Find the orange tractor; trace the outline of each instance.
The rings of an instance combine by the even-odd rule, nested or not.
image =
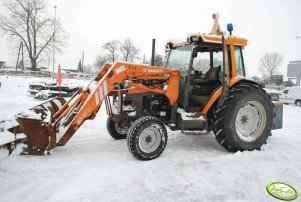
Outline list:
[[[86,88],[80,90],[69,100],[55,98],[33,108],[26,113],[17,115],[16,120],[0,122],[0,145],[9,155],[18,142],[23,142],[27,147],[23,150],[22,154],[39,155],[49,154],[56,147],[65,145],[86,120],[94,118],[104,101],[108,116],[107,123],[108,133],[115,139],[127,139],[128,148],[132,155],[140,160],[149,160],[157,158],[163,151],[166,146],[168,137],[166,127],[167,126],[172,130],[180,130],[184,133],[208,132],[213,131],[218,142],[227,150],[232,152],[259,149],[264,144],[271,133],[272,129],[282,128],[282,103],[273,103],[268,95],[262,88],[262,84],[245,78],[245,68],[242,51],[247,44],[247,39],[235,37],[231,34],[232,29],[231,24],[228,28],[230,35],[221,34],[209,35],[193,34],[188,36],[186,40],[177,43],[169,42],[166,47],[167,57],[166,66],[160,67],[120,62],[104,65]]]

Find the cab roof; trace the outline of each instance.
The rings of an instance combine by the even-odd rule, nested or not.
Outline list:
[[[185,46],[196,42],[200,42],[216,44],[222,44],[222,35],[214,35],[196,34],[188,34],[186,42],[185,40],[176,42],[171,42],[167,43],[169,44],[174,48],[182,46]],[[225,36],[226,43],[230,45],[234,45],[241,46],[243,47],[247,45],[247,39],[233,36]]]

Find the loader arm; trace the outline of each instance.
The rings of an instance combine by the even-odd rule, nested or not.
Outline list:
[[[168,99],[171,105],[175,104],[178,98],[178,93],[173,93],[179,91],[179,71],[167,68],[158,67],[121,62],[117,62],[112,65],[110,64],[106,64],[85,89],[79,93],[63,106],[54,116],[57,120],[52,127],[58,128],[59,132],[67,131],[61,134],[62,136],[58,143],[60,145],[65,145],[72,136],[78,129],[82,125],[85,120],[94,118],[104,100],[108,99],[108,95],[115,89],[118,84],[121,84],[128,87],[126,89],[114,90],[118,94],[122,91],[127,91],[127,94],[134,94],[148,92],[152,92],[165,95]],[[152,80],[155,79],[166,80],[165,86],[146,86],[140,83],[134,82],[136,80]],[[54,146],[50,144],[46,151],[50,151]]]
[[[145,65],[140,65],[123,62],[117,62],[113,64],[106,64],[83,90],[82,88],[71,97],[67,102],[63,99],[56,98],[30,109],[30,113],[42,114],[40,119],[35,120],[30,117],[18,114],[16,120],[19,124],[15,127],[10,128],[5,132],[9,131],[12,135],[13,139],[17,137],[17,134],[25,134],[27,138],[25,142],[28,146],[27,153],[37,155],[50,154],[51,150],[57,146],[64,146],[74,134],[87,119],[94,119],[104,100],[108,111],[111,109],[110,100],[109,96],[113,95],[126,94],[152,93],[165,95],[171,105],[177,103],[179,87],[179,70]],[[140,81],[150,81],[152,80],[160,80],[162,84],[148,85]]]

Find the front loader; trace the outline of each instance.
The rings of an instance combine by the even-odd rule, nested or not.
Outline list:
[[[278,129],[282,127],[282,103],[273,103],[262,87],[260,83],[245,78],[245,69],[242,51],[247,44],[247,39],[222,35],[207,35],[193,34],[188,36],[186,40],[175,43],[170,41],[167,45],[167,61],[165,67],[160,67],[120,62],[104,65],[86,88],[80,90],[69,100],[55,98],[33,108],[26,113],[16,115],[16,120],[0,122],[0,143],[9,155],[19,141],[26,145],[22,154],[39,155],[50,154],[55,147],[64,146],[86,120],[94,118],[104,101],[108,116],[107,123],[108,133],[115,139],[126,139],[131,154],[139,160],[150,160],[160,156],[167,144],[167,126],[172,130],[180,130],[184,133],[214,132],[217,141],[227,150],[232,152],[259,149],[264,144],[271,133],[271,129]]]

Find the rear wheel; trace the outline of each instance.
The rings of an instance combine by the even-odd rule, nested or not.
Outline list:
[[[213,121],[213,128],[217,140],[223,147],[229,151],[239,151],[260,149],[261,146],[266,143],[266,141],[271,132],[273,116],[272,103],[269,97],[260,87],[250,84],[240,84],[231,88],[227,97],[223,105],[215,110]]]
[[[167,132],[165,127],[163,123],[158,119],[150,116],[146,116],[136,120],[130,128],[127,135],[127,141],[129,150],[132,155],[136,158],[140,160],[151,160],[159,157],[164,150],[166,146],[167,142]]]
[[[107,130],[111,137],[116,140],[122,139],[126,139],[127,131],[128,133],[128,128],[126,127],[120,127],[118,123],[114,121],[111,117],[108,117],[106,127],[107,125]]]

